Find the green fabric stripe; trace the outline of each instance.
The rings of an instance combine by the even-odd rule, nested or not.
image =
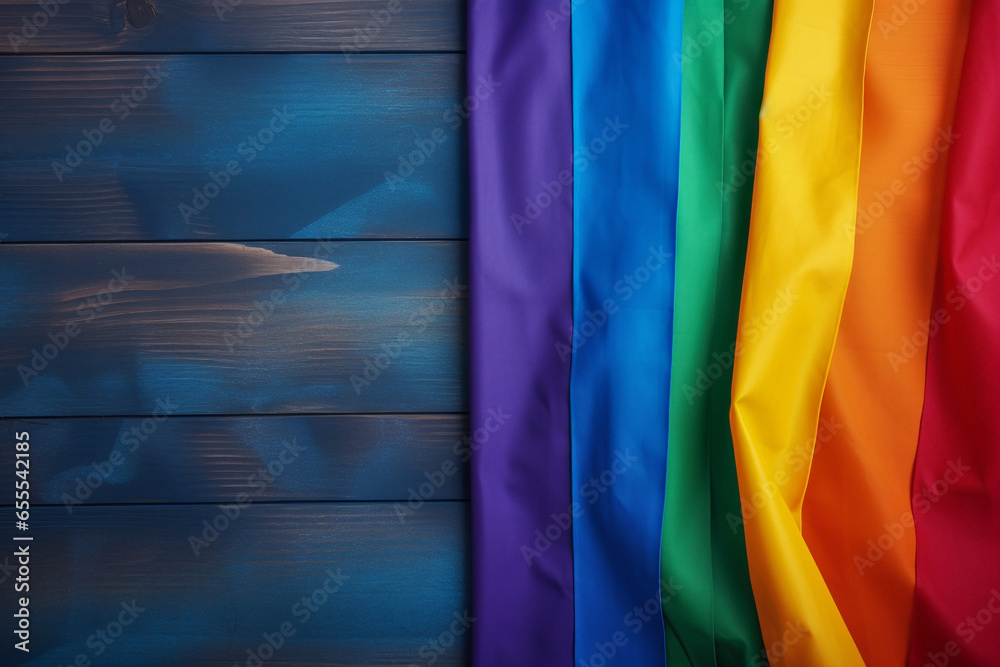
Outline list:
[[[673,357],[666,495],[661,553],[668,665],[709,665],[767,664],[749,578],[729,417],[733,347],[736,336],[753,189],[753,156],[757,148],[758,125],[773,3],[759,0],[686,0],[684,22],[684,51],[669,64],[682,67],[681,166],[678,210]]]
[[[730,350],[736,338],[750,219],[753,185],[753,157],[758,149],[759,117],[770,36],[773,8],[772,0],[727,0],[726,5],[737,18],[726,30],[725,154],[721,187],[725,211],[717,300],[718,309],[713,337],[713,349]],[[767,665],[749,574],[745,539],[741,524],[731,520],[741,517],[739,489],[729,415],[731,398],[732,366],[713,389],[710,401],[711,445],[713,464],[712,496],[714,500],[712,530],[714,543],[713,560],[717,588],[728,592],[715,607],[717,660],[720,665],[748,664]],[[741,187],[739,177],[747,173],[746,181]]]
[[[724,113],[723,94],[724,58],[723,0],[686,0],[684,9],[683,54],[673,55],[668,66],[682,69],[680,169],[677,224],[675,293],[666,490],[661,548],[661,578],[665,581],[663,600],[668,666],[698,667],[715,664],[714,633],[714,586],[711,526],[711,462],[708,427],[710,420],[708,394],[697,392],[697,377],[711,357],[719,255],[722,227],[722,202],[717,186],[722,170]]]

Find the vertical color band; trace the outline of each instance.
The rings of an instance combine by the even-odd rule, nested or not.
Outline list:
[[[668,65],[683,69],[677,248],[669,447],[661,558],[662,576],[685,592],[664,600],[668,664],[689,666],[748,664],[765,656],[749,578],[744,537],[738,517],[741,511],[730,428],[728,419],[736,330],[748,231],[760,107],[772,10],[771,1],[727,0],[688,0],[684,7],[684,44]]]
[[[571,391],[574,508],[577,512],[574,535],[577,663],[587,664],[609,642],[616,647],[615,662],[624,665],[662,665],[665,658],[659,567],[667,444],[678,152],[680,71],[668,65],[667,58],[680,49],[683,4],[678,0],[590,0],[576,5],[572,17],[575,163],[574,252],[574,330]]]
[[[803,511],[803,533],[866,664],[871,665],[906,665],[914,581],[915,538],[910,503],[912,473],[924,394],[925,345],[907,345],[930,315],[946,159],[952,143],[951,115],[960,69],[968,1],[950,0],[926,5],[901,24],[896,3],[876,1],[866,66],[864,122],[854,262],[826,391],[812,470]]]
[[[916,591],[909,665],[917,667],[927,664],[996,665],[1000,653],[1000,466],[1000,207],[997,184],[1000,173],[1000,124],[996,123],[1000,100],[1000,6],[996,0],[973,0],[968,40],[955,115],[955,145],[951,150],[933,316],[941,321],[935,335],[929,335],[927,385],[914,478],[914,513],[916,521]],[[932,506],[925,512],[920,509],[922,502]]]
[[[757,170],[735,364],[731,418],[744,517],[749,567],[767,655],[794,665],[862,665],[861,657],[801,533],[801,509],[815,441],[821,402],[851,268],[861,140],[864,63],[872,9],[871,0],[819,3],[808,0],[776,0],[760,124],[760,157]]]
[[[556,344],[568,344],[571,324],[572,196],[570,177],[572,147],[569,20],[552,22],[546,14],[561,16],[558,0],[472,0],[469,8],[468,90],[482,98],[470,116],[471,190],[470,276],[471,312],[471,426],[475,453],[472,460],[473,548],[474,663],[479,666],[540,665],[567,666],[573,662],[572,538],[567,530],[545,543],[538,539],[557,516],[567,511],[571,496],[569,482],[569,368],[555,353]]]

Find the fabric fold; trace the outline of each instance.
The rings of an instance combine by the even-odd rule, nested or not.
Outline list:
[[[866,65],[863,139],[853,268],[824,398],[818,437],[803,512],[803,534],[867,665],[906,665],[915,576],[915,539],[911,506],[911,482],[923,402],[926,346],[910,349],[910,342],[930,316],[939,234],[945,167],[953,141],[951,121],[965,40],[968,0],[946,0],[921,9],[899,26],[896,4],[877,0]]]
[[[750,573],[767,659],[797,665],[863,665],[860,654],[801,533],[801,510],[816,440],[820,407],[851,269],[861,147],[864,67],[872,10],[872,0],[818,3],[807,0],[776,0],[760,121],[759,155],[741,306],[733,386],[731,418]]]
[[[577,664],[663,665],[665,656],[661,600],[687,594],[658,577],[667,445],[679,127],[680,71],[668,65],[667,57],[680,49],[683,3],[639,0],[589,0],[575,5],[572,14],[575,205],[574,210],[574,320],[572,353],[564,349],[563,359],[572,366],[571,395],[574,512],[574,556]]]
[[[664,605],[668,665],[746,665],[763,656],[763,646],[749,576],[742,526],[728,519],[740,513],[739,491],[728,417],[737,322],[747,240],[758,134],[758,122],[771,21],[772,3],[741,0],[687,0],[684,9],[683,49],[673,55],[669,65],[682,70],[680,171],[677,223],[677,247],[666,496],[661,544],[661,576],[685,592]]]
[[[973,0],[968,39],[954,121],[954,145],[950,153],[940,251],[932,313],[923,339],[928,347],[926,388],[912,491],[916,536],[916,584],[909,664],[994,665],[1000,655],[1000,419],[997,408],[1000,397],[1000,240],[1000,197],[997,193],[1000,128],[996,116],[1000,101],[1000,4],[993,0]]]
[[[573,579],[571,526],[560,521],[570,507],[569,366],[556,355],[557,345],[568,346],[572,319],[572,135],[570,29],[558,0],[470,0],[468,82],[470,91],[489,91],[471,98],[469,123],[471,188],[470,268],[472,509],[473,631],[473,661],[480,666],[573,664]]]

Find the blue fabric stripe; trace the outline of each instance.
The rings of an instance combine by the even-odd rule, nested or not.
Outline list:
[[[681,86],[679,69],[669,65],[668,55],[681,50],[683,2],[676,0],[585,0],[574,7],[572,19],[574,142],[574,333],[571,359],[571,403],[575,592],[575,656],[577,665],[603,664],[597,656],[615,652],[609,664],[642,666],[665,664],[664,634],[660,612],[659,554],[666,465],[670,371]]]

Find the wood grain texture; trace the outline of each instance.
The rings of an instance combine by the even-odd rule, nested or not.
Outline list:
[[[454,644],[441,654],[429,648],[468,607],[468,512],[466,503],[434,503],[401,524],[388,505],[250,505],[196,555],[188,540],[221,515],[218,506],[120,506],[83,508],[70,516],[60,508],[35,509],[32,518],[30,605],[32,631],[29,657],[15,651],[11,640],[2,643],[0,663],[46,667],[71,664],[82,653],[94,664],[112,667],[246,666],[249,654],[287,622],[295,631],[264,665],[313,666],[429,664],[426,656],[437,655],[436,665],[468,665],[468,629],[454,637]],[[315,596],[314,610],[303,623],[301,600],[325,585],[329,571],[340,573],[341,587],[336,593]],[[108,644],[95,633],[118,621],[122,613],[131,624]],[[7,582],[0,593],[3,610],[15,610],[13,587]],[[126,613],[122,605],[134,602],[136,609]]]
[[[466,271],[464,242],[233,243],[0,245],[0,332],[5,343],[0,352],[0,416],[49,416],[150,415],[168,398],[178,405],[175,414],[197,415],[220,414],[458,412],[466,410]]]
[[[40,420],[7,420],[2,422],[4,433],[28,431],[33,444],[31,470],[33,505],[56,504],[74,511],[81,505],[155,503],[230,503],[244,492],[255,501],[398,501],[409,507],[419,507],[419,500],[468,500],[468,445],[462,442],[468,430],[465,415],[352,415],[348,416],[220,417],[176,417],[133,419],[99,418]],[[0,470],[15,470],[15,448],[1,447]],[[0,495],[0,504],[13,505],[13,496]]]
[[[14,0],[0,3],[0,55],[0,92],[0,421],[6,433],[27,430],[32,446],[30,543],[31,555],[31,654],[0,645],[0,664],[41,666],[190,667],[468,664],[469,550],[468,476],[461,442],[468,429],[466,389],[466,141],[459,105],[464,97],[464,1],[444,0]],[[8,611],[4,631],[12,638],[14,547],[0,553],[0,608]],[[130,609],[142,609],[119,636],[114,625]],[[14,449],[1,447],[0,466],[14,471]],[[29,21],[47,6],[52,14],[36,32]],[[0,496],[0,512],[12,527],[10,498]],[[270,650],[284,623],[294,632]],[[422,485],[423,505],[405,504]]]
[[[5,242],[52,241],[353,239],[358,238],[467,238],[464,124],[454,107],[460,102],[464,64],[460,55],[373,55],[351,60],[325,55],[249,55],[0,57],[0,234]]]
[[[453,51],[465,48],[464,2],[460,0],[140,0],[53,0],[47,3],[51,17],[34,17],[43,10],[39,3],[20,0],[0,2],[0,53],[143,52],[321,51],[348,54],[370,51]],[[25,27],[25,22],[35,20],[36,26]]]

